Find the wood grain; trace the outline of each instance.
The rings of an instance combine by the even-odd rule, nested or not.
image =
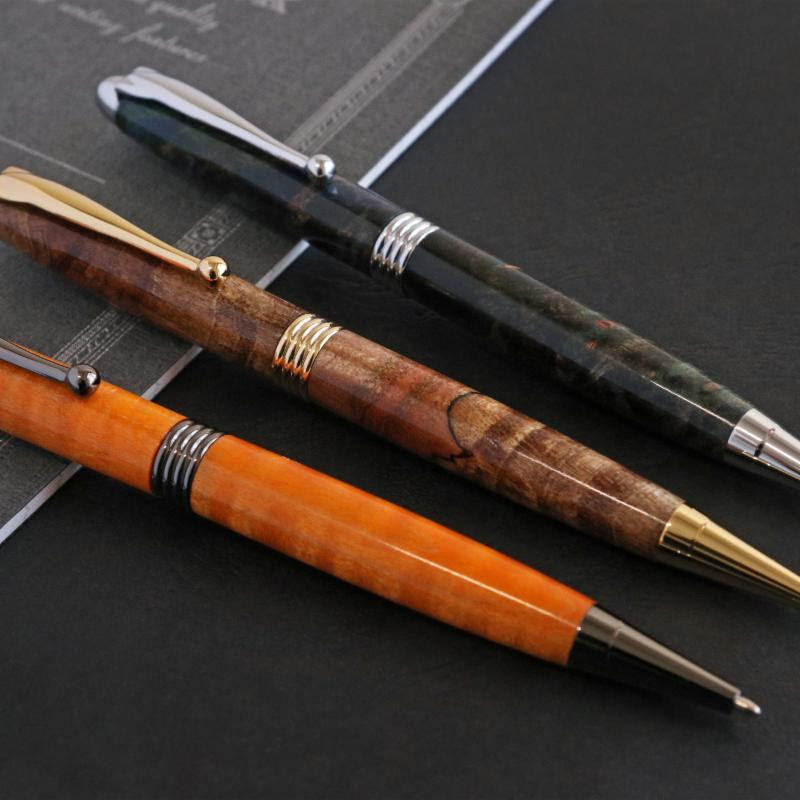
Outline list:
[[[733,428],[752,405],[688,364],[618,323],[546,285],[517,268],[440,228],[423,239],[413,252],[401,274],[387,279],[397,289],[517,359],[521,369],[543,372],[595,401],[657,432],[714,457],[721,457]],[[275,157],[161,105],[132,97],[123,97],[114,119],[123,131],[164,158],[187,169],[193,177],[213,182],[220,190],[241,196],[259,223],[266,221],[334,256],[362,272],[377,277],[370,263],[374,242],[389,222],[405,210],[383,197],[338,175],[328,182],[310,183],[301,171],[286,169]]]
[[[0,429],[22,439],[144,491],[150,492],[150,471],[154,455],[168,429],[182,419],[180,415],[103,381],[91,396],[78,396],[62,384],[0,361]]]
[[[199,466],[192,491],[192,508],[196,513],[364,589],[455,626],[538,657],[565,665],[580,624],[593,600],[493,550],[408,511],[306,467],[229,435],[214,443]],[[0,428],[36,445],[97,470],[144,491],[150,491],[150,469],[163,437],[182,416],[104,382],[91,397],[77,397],[64,385],[0,361]]]
[[[528,507],[620,546],[647,556],[654,555],[662,529],[683,500],[590,449],[495,400],[351,332],[341,331],[325,345],[313,366],[307,388],[309,400],[402,447]],[[223,356],[239,362],[285,388],[272,366],[273,352],[286,327],[305,311],[234,276],[217,286],[112,239],[101,237],[29,207],[0,202],[0,237],[118,307]]]
[[[191,498],[194,511],[286,554],[386,598],[496,642],[564,666],[578,628],[592,602],[588,598],[487,547],[399,507],[234,437],[223,437],[210,450],[198,469]]]
[[[662,530],[681,499],[591,449],[485,395],[350,332],[344,330],[331,339],[317,359],[309,381],[309,396],[314,402],[419,455],[522,504],[576,528],[646,556],[654,555]]]

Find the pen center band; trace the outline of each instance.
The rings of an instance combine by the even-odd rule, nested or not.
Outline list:
[[[277,345],[271,363],[272,369],[282,378],[286,388],[305,398],[307,391],[307,384],[314,362],[325,345],[342,328],[319,317],[307,313],[298,317],[286,328]]]
[[[200,463],[212,445],[224,434],[187,419],[176,424],[167,432],[154,458],[151,474],[151,489],[154,495],[168,500],[184,510],[191,510],[191,492],[193,481]]]
[[[406,212],[394,217],[381,232],[374,243],[370,258],[370,268],[376,274],[382,274],[397,278],[401,276],[411,255],[424,238],[438,229],[437,226],[410,212]]]

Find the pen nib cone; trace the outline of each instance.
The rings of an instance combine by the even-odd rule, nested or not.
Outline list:
[[[742,457],[741,465],[751,465],[760,471],[769,470],[773,475],[791,483],[800,482],[800,440],[757,409],[751,409],[741,419],[734,429],[727,443],[727,450]]]
[[[661,559],[683,568],[731,585],[793,603],[800,603],[800,576],[746,543],[699,512],[683,504],[674,512],[663,533],[660,545]]]

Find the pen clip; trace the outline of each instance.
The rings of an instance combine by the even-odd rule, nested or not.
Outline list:
[[[309,157],[297,151],[266,133],[215,99],[185,83],[166,76],[150,68],[140,67],[125,76],[113,76],[102,81],[97,88],[98,99],[103,110],[113,117],[119,107],[119,95],[134,97],[159,103],[181,114],[250,144],[268,155],[301,172],[316,182],[324,182],[331,179],[335,172],[335,164],[329,156],[318,154]]]
[[[226,264],[221,258],[214,256],[199,259],[158,239],[91,199],[58,183],[41,178],[17,167],[7,167],[0,175],[0,200],[29,205],[66,220],[88,230],[108,236],[152,255],[172,265],[191,272],[197,272],[208,282],[214,284],[224,279],[230,273]]]
[[[4,361],[33,373],[67,385],[74,393],[83,396],[87,396],[93,393],[101,383],[100,375],[96,368],[87,364],[81,364],[69,366],[53,359],[48,358],[27,348],[4,339],[0,338],[0,361]]]

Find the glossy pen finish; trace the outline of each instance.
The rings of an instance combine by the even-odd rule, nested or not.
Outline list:
[[[613,461],[497,401],[364,338],[319,319],[277,297],[227,273],[228,267],[219,257],[198,260],[158,240],[80,194],[11,167],[0,174],[0,238],[120,308],[225,357],[243,363],[282,388],[299,393],[315,403],[408,450],[522,504],[635,553],[785,600],[800,600],[800,578],[686,506],[680,498]],[[211,263],[214,276],[202,272]]]
[[[335,175],[320,180],[302,169],[278,147],[264,148],[244,127],[251,125],[200,92],[149,70],[138,70],[126,77],[106,80],[99,89],[101,104],[123,131],[166,158],[243,195],[257,214],[375,277],[492,342],[528,368],[540,369],[591,398],[655,431],[716,458],[724,458],[742,466],[757,465],[783,477],[800,480],[800,442],[742,398],[635,333],[457,237],[409,213],[371,191]],[[203,106],[203,115],[195,114],[193,108]]]
[[[565,665],[582,619],[594,602],[589,598],[487,547],[367,493],[232,436],[223,437],[212,446],[198,468],[191,495],[192,511],[351,583],[446,622],[552,662]],[[61,385],[0,362],[0,429],[148,493],[154,458],[168,431],[184,417],[103,381],[92,397],[79,397]]]
[[[4,182],[16,173],[8,170],[0,176],[0,238],[121,309],[229,359],[242,363],[283,389],[301,390],[312,402],[435,463],[579,529],[649,557],[655,556],[663,530],[682,500],[617,463],[497,401],[350,331],[340,330],[320,350],[304,384],[274,365],[274,356],[285,330],[306,311],[232,274],[214,287],[191,273],[108,236],[88,230],[38,208],[4,199]]]
[[[721,710],[759,711],[738,689],[654,642],[600,609],[588,597],[485,546],[369,494],[237,438],[192,425],[180,415],[105,382],[95,381],[93,392],[80,394],[64,384],[6,360],[7,343],[0,339],[0,429],[146,492],[170,495],[164,484],[178,485],[191,471],[192,479],[183,483],[183,496],[192,511],[350,583],[469,632],[551,662],[619,678],[630,683],[685,696]]]

